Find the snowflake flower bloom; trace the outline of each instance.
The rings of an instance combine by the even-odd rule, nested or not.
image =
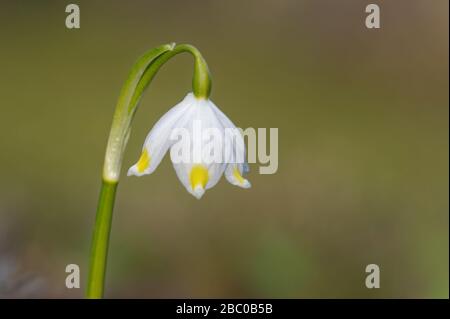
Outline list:
[[[200,199],[207,190],[215,186],[223,174],[230,183],[243,188],[247,188],[251,186],[249,181],[242,176],[248,171],[248,166],[245,160],[245,144],[241,133],[226,115],[209,99],[195,97],[193,93],[189,93],[182,101],[171,109],[159,119],[146,138],[144,144],[140,158],[128,171],[128,175],[140,176],[153,173],[169,149],[171,150],[171,157],[177,176],[189,193]],[[182,139],[175,139],[175,135],[180,136],[179,132],[186,132]],[[215,154],[215,160],[211,159],[211,149]],[[180,161],[179,151],[184,152]]]
[[[201,198],[206,190],[216,185],[223,173],[232,184],[245,188],[250,187],[250,183],[241,176],[248,170],[245,161],[245,146],[242,135],[233,124],[209,99],[211,88],[211,79],[208,66],[200,51],[190,44],[179,44],[172,43],[159,46],[144,53],[134,64],[121,89],[113,117],[105,154],[101,186],[92,240],[88,282],[86,294],[87,298],[103,298],[107,259],[114,204],[124,156],[132,125],[142,95],[162,66],[178,54],[189,53],[194,59],[194,67],[192,81],[192,92],[180,103],[167,112],[155,125],[146,138],[140,159],[129,169],[128,174],[139,176],[152,173],[170,148],[172,161],[179,179],[189,192],[197,198]],[[202,139],[209,134],[197,133],[198,124],[214,132],[209,139]],[[173,138],[178,134],[182,139]]]

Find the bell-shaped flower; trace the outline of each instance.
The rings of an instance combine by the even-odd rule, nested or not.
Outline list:
[[[242,176],[249,171],[245,158],[245,146],[242,134],[225,114],[209,99],[195,97],[193,93],[189,93],[181,102],[169,110],[155,125],[147,136],[138,162],[128,170],[128,175],[140,176],[152,173],[157,167],[166,153],[170,150],[171,159],[178,177],[189,193],[200,199],[206,190],[215,186],[223,174],[231,184],[244,188],[249,188],[251,183]]]

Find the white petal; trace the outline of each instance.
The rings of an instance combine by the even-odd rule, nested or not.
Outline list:
[[[214,164],[209,165],[207,169],[208,169],[209,178],[208,182],[205,189],[209,189],[213,187],[218,183],[226,168],[226,164],[221,163],[219,164],[214,163]]]
[[[245,152],[246,154],[245,143],[242,134],[238,134],[234,134],[236,139],[233,144],[233,141],[227,141],[233,146],[232,155],[227,166],[225,170],[225,176],[228,181],[232,184],[244,188],[251,188],[251,183],[246,179],[242,176],[249,172],[249,167],[245,160]],[[225,128],[232,129],[237,129],[233,122],[213,103],[211,102],[213,110],[214,110],[217,116]]]
[[[198,199],[199,199],[204,195],[205,191],[205,189],[204,189],[200,186],[196,186],[193,191],[193,195]]]
[[[223,163],[223,157],[219,157],[217,162],[207,156],[208,145],[212,143],[214,150],[222,148],[224,143],[223,138],[223,125],[217,117],[208,100],[197,100],[190,113],[186,116],[187,120],[183,127],[189,134],[191,144],[183,145],[178,144],[173,146],[179,149],[188,149],[190,152],[189,156],[185,162],[181,163],[175,161],[171,149],[171,158],[177,175],[182,184],[185,186],[186,190],[197,198],[201,198],[206,190],[215,186],[220,179],[227,165]],[[203,134],[205,129],[216,129],[220,134],[220,139],[203,140]],[[195,132],[196,129],[201,129],[202,133],[199,137]],[[199,183],[200,178],[204,183]],[[202,138],[199,140],[193,141],[197,138]]]
[[[173,128],[178,126],[178,124],[187,114],[195,98],[191,92],[185,98],[185,99],[171,109],[161,117],[151,130],[145,140],[140,160],[128,170],[128,176],[133,175],[140,176],[152,173],[157,167],[169,148],[174,143],[169,138]]]
[[[231,163],[227,165],[225,172],[225,176],[228,181],[232,184],[236,186],[238,186],[242,188],[250,188],[251,184],[248,180],[243,177],[245,170],[246,164],[233,164]]]
[[[211,106],[215,113],[217,117],[220,121],[228,133],[232,133],[225,136],[229,139],[226,144],[226,147],[232,146],[232,150],[230,152],[231,157],[228,159],[228,163],[237,163],[246,165],[245,159],[246,157],[246,151],[244,139],[240,131],[228,117],[211,101]],[[233,138],[235,139],[233,142]]]
[[[225,168],[225,164],[215,164],[207,165],[203,164],[181,163],[174,163],[173,165],[177,176],[181,182],[188,192],[194,196],[199,199],[202,197],[206,190],[211,188],[216,185],[223,173]],[[194,173],[198,170],[204,170],[206,178],[204,179],[204,184],[199,181],[198,174]],[[203,182],[203,179],[201,178],[199,179]]]
[[[174,163],[173,165],[177,176],[180,181],[189,193],[196,197],[196,198],[200,199],[202,195],[203,195],[205,190],[203,186],[201,185],[192,185],[191,180],[191,174],[193,166],[191,163]]]
[[[210,107],[213,109],[216,115],[222,123],[224,127],[235,128],[237,128],[236,127],[232,121],[210,100],[209,101]]]

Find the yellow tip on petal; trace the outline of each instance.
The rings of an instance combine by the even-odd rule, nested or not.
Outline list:
[[[136,165],[136,166],[138,173],[141,173],[145,171],[145,169],[147,169],[150,164],[150,157],[148,153],[146,148],[144,148],[144,149]]]
[[[234,177],[240,185],[243,185],[245,181],[245,180],[241,175],[237,167],[235,167],[233,171],[233,175]]]
[[[208,181],[208,170],[202,165],[196,165],[194,166],[193,166],[190,174],[190,178],[191,186],[193,190],[197,187],[195,186],[200,186],[204,189]]]

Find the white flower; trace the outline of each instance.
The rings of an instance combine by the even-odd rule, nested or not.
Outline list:
[[[241,133],[226,115],[222,113],[216,105],[208,99],[197,98],[190,92],[181,102],[172,108],[157,122],[148,135],[145,140],[141,156],[137,163],[128,170],[128,176],[133,175],[140,176],[152,173],[157,167],[168,150],[171,149],[171,157],[177,176],[189,193],[200,199],[206,190],[216,185],[223,173],[231,184],[244,188],[249,188],[251,183],[242,176],[249,171],[245,158],[245,144]]]

